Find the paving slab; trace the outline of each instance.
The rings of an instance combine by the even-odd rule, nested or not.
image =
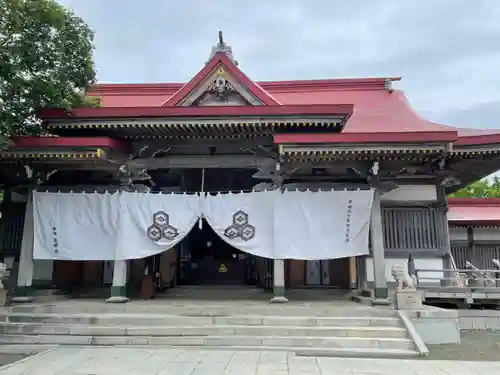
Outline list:
[[[117,375],[121,374],[134,375],[303,375],[323,375],[327,374],[346,375],[387,375],[391,374],[406,375],[478,375],[482,374],[500,375],[500,362],[470,362],[441,360],[429,361],[393,359],[325,358],[295,356],[294,352],[264,351],[200,350],[196,349],[146,348],[91,347],[83,348],[61,347],[25,359],[19,362],[0,368],[0,375],[19,375],[23,374],[38,375]]]

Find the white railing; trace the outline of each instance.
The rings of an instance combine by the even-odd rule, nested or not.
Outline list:
[[[415,269],[415,275],[418,288],[444,288],[448,287],[461,288],[498,288],[500,292],[500,269],[479,269],[469,262],[468,263],[468,267],[464,269]],[[452,277],[448,277],[447,275],[453,275]],[[456,276],[458,273],[458,281]]]

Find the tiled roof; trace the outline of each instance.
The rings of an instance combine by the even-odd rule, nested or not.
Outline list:
[[[435,123],[423,118],[411,107],[403,91],[391,89],[391,83],[400,79],[392,77],[374,78],[354,78],[342,79],[253,82],[237,67],[227,62],[227,57],[223,54],[217,54],[189,83],[137,84],[96,84],[88,91],[89,95],[100,96],[102,107],[160,107],[166,103],[177,102],[176,96],[183,97],[205,76],[212,66],[222,62],[234,70],[245,85],[267,105],[311,105],[316,104],[331,105],[348,104],[354,106],[354,112],[347,122],[343,133],[365,134],[374,133],[397,133],[401,134],[416,133],[448,132],[457,146],[465,146],[500,143],[500,130],[462,129]]]
[[[500,198],[449,198],[448,203],[449,208],[448,215],[448,221],[454,224],[496,224],[500,223]]]

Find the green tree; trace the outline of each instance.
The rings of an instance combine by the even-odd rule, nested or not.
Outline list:
[[[450,195],[450,197],[468,197],[481,198],[496,197],[500,197],[500,178],[495,176],[491,180],[485,179],[470,184],[462,189]]]
[[[37,109],[45,107],[71,108],[78,106],[94,106],[96,102],[88,101],[84,96],[85,89],[96,80],[92,56],[93,50],[93,33],[83,20],[54,0],[0,0],[0,146],[13,135],[28,135],[39,134],[41,130],[36,115]]]

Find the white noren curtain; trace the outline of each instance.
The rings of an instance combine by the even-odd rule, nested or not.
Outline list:
[[[156,194],[123,192],[120,197],[118,243],[116,258],[121,260],[128,259],[139,259],[154,255],[172,248],[186,236],[197,222],[201,212],[201,202],[199,194]]]
[[[276,200],[280,193],[276,191],[262,191],[264,192],[236,193],[232,193],[212,195],[207,195],[204,200],[202,207],[203,215],[209,224],[220,237],[232,246],[242,251],[258,256],[270,258],[274,258],[273,229],[273,211]]]
[[[286,191],[281,194],[274,208],[274,233],[275,259],[315,260],[332,259],[369,254],[368,242],[371,210],[373,195],[373,190],[354,191]]]
[[[115,256],[119,194],[75,193],[60,194],[62,193],[33,192],[34,238],[33,259],[67,260],[113,260]]]

